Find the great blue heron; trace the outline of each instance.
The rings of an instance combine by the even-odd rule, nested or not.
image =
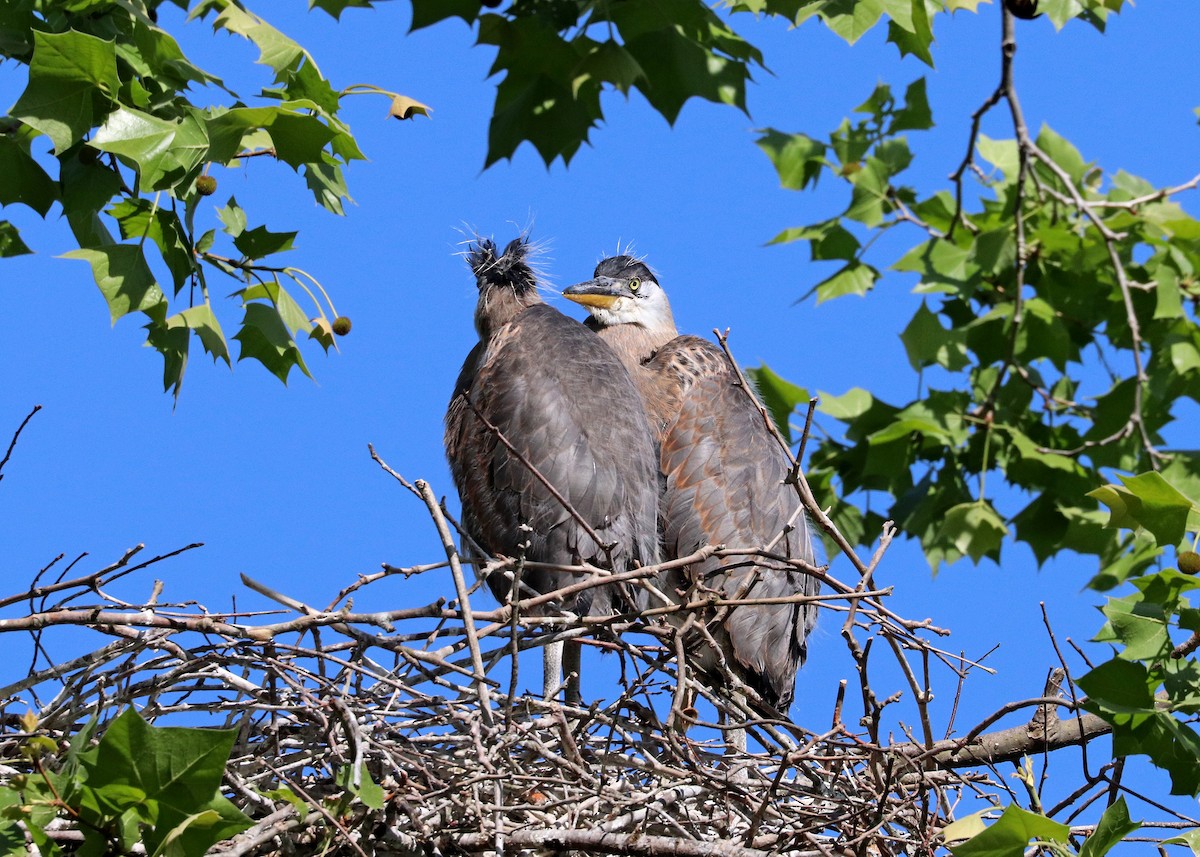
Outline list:
[[[591,280],[566,288],[564,295],[588,308],[588,323],[621,358],[642,396],[660,447],[660,469],[664,482],[661,512],[665,559],[687,556],[706,544],[723,544],[732,548],[767,548],[770,553],[814,564],[816,557],[813,535],[794,486],[786,483],[791,464],[767,425],[755,399],[720,348],[698,336],[678,335],[668,299],[652,271],[642,262],[624,254],[600,261]],[[716,614],[710,632],[728,666],[770,706],[785,713],[794,696],[796,672],[806,658],[806,639],[817,617],[813,602],[740,605]],[[665,587],[699,597],[715,590],[724,599],[758,599],[817,594],[819,581],[788,564],[757,557],[730,557],[696,563]],[[688,641],[691,664],[712,677],[719,660],[711,645],[694,636]]]
[[[658,505],[657,466],[651,431],[640,397],[623,365],[593,331],[544,303],[538,292],[526,237],[512,240],[501,255],[492,240],[478,240],[467,255],[479,289],[475,323],[480,339],[464,361],[446,416],[445,444],[453,478],[462,500],[462,525],[471,538],[488,554],[517,557],[522,548],[527,562],[574,566],[584,560],[620,572],[657,562],[660,554],[656,526]],[[601,615],[643,607],[647,598],[640,587],[614,584],[588,589],[526,615],[543,616],[566,610],[581,615]],[[579,645],[566,647],[567,664],[561,643],[546,646],[544,685],[547,697],[560,686],[559,667],[566,667],[568,700],[578,701]],[[521,575],[522,589],[549,594],[581,579],[568,572],[528,566]],[[493,573],[487,581],[501,602],[509,596],[512,579]]]

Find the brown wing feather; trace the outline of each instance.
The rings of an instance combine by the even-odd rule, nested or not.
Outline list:
[[[528,559],[569,565],[583,559],[603,565],[605,558],[600,548],[538,478],[478,418],[459,393],[465,393],[483,415],[571,505],[605,542],[616,544],[611,559],[617,571],[658,561],[657,518],[657,463],[650,430],[640,398],[624,367],[594,333],[547,305],[529,307],[468,355],[447,414],[446,449],[470,534],[490,553],[515,556],[522,541],[529,539]],[[589,591],[564,608],[592,614],[611,612],[612,606],[639,606],[644,599],[624,593],[618,596],[606,589]],[[570,574],[527,570],[523,578],[535,591],[548,592],[574,581]],[[492,579],[497,598],[507,597],[506,581]],[[521,533],[520,524],[531,526],[532,533]]]
[[[770,543],[791,524],[791,530],[777,542],[772,552],[814,563],[814,540],[794,487],[785,483],[790,464],[765,424],[750,392],[743,388],[721,350],[704,339],[684,335],[667,344],[645,367],[657,376],[657,389],[676,388],[666,396],[678,400],[677,413],[662,436],[660,466],[667,481],[662,504],[664,547],[667,557],[684,556],[706,543],[740,547],[761,547]],[[748,682],[777,708],[786,709],[794,695],[795,676],[806,655],[806,638],[816,619],[815,605],[750,605],[729,610],[716,636]],[[710,561],[688,570],[693,582],[726,595],[758,598],[817,593],[820,583],[810,576],[781,563],[737,558]]]

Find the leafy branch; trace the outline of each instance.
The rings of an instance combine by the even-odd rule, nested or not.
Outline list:
[[[262,257],[291,248],[291,241],[271,243],[281,233],[225,227],[241,259],[213,247],[217,237],[213,231],[198,236],[194,224],[202,205],[218,188],[216,169],[267,156],[285,163],[302,176],[318,205],[339,216],[349,195],[342,169],[364,157],[340,113],[344,96],[379,94],[391,99],[390,115],[403,119],[429,114],[426,104],[366,83],[335,90],[308,51],[235,0],[201,0],[191,9],[189,21],[211,18],[214,30],[249,39],[274,77],[252,107],[217,76],[193,64],[156,18],[161,0],[131,4],[78,5],[56,0],[44,4],[18,3],[0,24],[2,55],[29,72],[23,92],[0,127],[0,204],[20,203],[45,219],[53,205],[60,204],[78,248],[63,255],[88,262],[114,322],[136,312],[146,318],[147,341],[164,359],[164,388],[179,396],[194,336],[213,359],[233,363],[219,305],[210,300],[205,267],[252,272]],[[234,327],[241,349],[237,359],[255,358],[284,382],[295,367],[308,374],[298,341],[308,334],[327,350],[350,323],[329,318],[318,303],[313,320],[287,317],[296,306],[277,280],[273,299],[255,304],[240,290],[244,316]],[[0,222],[0,257],[31,252],[12,222]],[[324,0],[321,8],[338,13],[352,1]],[[211,104],[192,103],[196,90],[217,96]],[[42,152],[42,140],[54,146],[51,153]]]

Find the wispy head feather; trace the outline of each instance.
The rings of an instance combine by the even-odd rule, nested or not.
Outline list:
[[[511,240],[501,254],[492,238],[477,238],[467,252],[467,259],[481,291],[490,288],[506,288],[519,295],[536,292],[538,278],[532,262],[539,251],[526,234]]]

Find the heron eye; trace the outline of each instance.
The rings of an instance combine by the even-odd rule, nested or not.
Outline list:
[[[631,292],[636,293],[639,291],[641,283],[639,278],[631,278],[628,283],[628,287]]]

